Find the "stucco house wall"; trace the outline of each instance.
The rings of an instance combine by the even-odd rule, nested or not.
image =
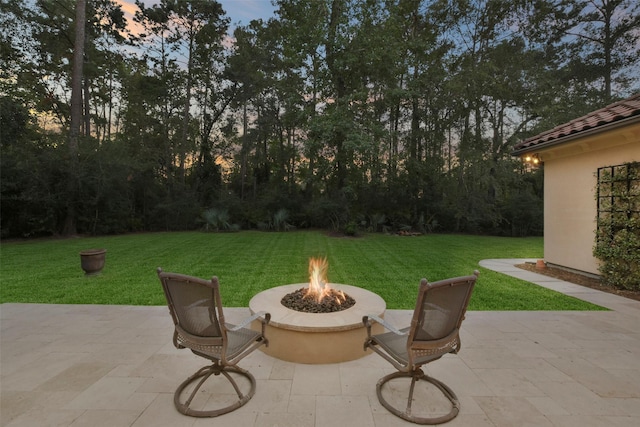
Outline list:
[[[626,163],[633,161],[640,161],[640,124],[637,123],[635,132],[627,133],[630,138],[626,139],[608,132],[599,136],[600,143],[584,140],[577,141],[574,151],[565,146],[564,150],[540,152],[539,156],[544,165],[544,256],[545,262],[598,275],[598,260],[592,255],[595,239],[597,208],[596,193],[597,179],[596,175],[598,168]]]
[[[640,93],[528,139],[516,145],[513,154],[522,158],[536,159],[544,169],[544,258],[547,263],[592,274],[599,274],[598,268],[599,262],[592,254],[595,243],[597,208],[597,172],[599,168],[640,161]]]

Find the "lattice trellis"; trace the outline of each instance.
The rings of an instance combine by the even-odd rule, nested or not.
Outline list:
[[[609,224],[612,228],[609,232],[615,233],[621,229],[633,218],[640,218],[640,162],[633,162],[620,165],[599,168],[597,172],[597,220],[599,237],[604,224]]]

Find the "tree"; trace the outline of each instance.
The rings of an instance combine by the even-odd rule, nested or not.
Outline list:
[[[230,99],[224,88],[223,74],[224,62],[222,41],[229,23],[219,3],[181,0],[162,0],[158,6],[146,7],[143,2],[137,1],[138,10],[134,18],[145,30],[133,40],[144,50],[142,61],[134,66],[139,70],[131,83],[135,92],[143,95],[142,99],[129,99],[127,107],[128,128],[136,128],[136,123],[145,123],[143,144],[154,151],[153,155],[159,160],[157,167],[166,182],[165,188],[168,207],[174,207],[173,212],[181,216],[181,220],[173,219],[174,223],[189,224],[188,214],[199,207],[192,202],[198,198],[203,202],[211,203],[219,179],[219,168],[213,163],[212,142],[212,131],[216,125],[222,127],[221,119]],[[141,101],[147,117],[140,117],[138,109]],[[139,85],[148,85],[152,90],[145,93]],[[195,205],[190,209],[185,209],[183,205]]]
[[[527,24],[523,29],[535,42],[542,41],[546,46],[547,51],[554,54],[555,58],[548,57],[547,61],[554,60],[557,69],[564,70],[565,75],[560,77],[559,82],[569,82],[574,86],[568,95],[573,98],[580,96],[587,98],[587,103],[578,113],[585,113],[596,107],[610,103],[616,98],[637,89],[632,87],[637,81],[635,70],[640,64],[640,4],[631,0],[569,0],[565,1],[549,0],[539,0],[532,5]]]
[[[628,72],[633,73],[640,65],[640,3],[630,0],[598,0],[581,2],[582,12],[575,27],[568,31],[568,35],[578,37],[578,46],[583,52],[584,61],[593,72],[596,81],[602,81],[603,102],[609,103],[614,100],[614,93],[628,89],[631,79]]]

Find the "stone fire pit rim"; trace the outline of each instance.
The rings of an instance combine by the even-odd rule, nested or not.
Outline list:
[[[366,315],[374,315],[379,316],[383,315],[386,309],[386,302],[378,295],[365,289],[350,285],[329,283],[332,288],[343,291],[355,299],[356,303],[348,309],[342,311],[330,313],[307,313],[286,308],[281,302],[282,297],[301,288],[307,287],[309,283],[300,283],[274,287],[263,291],[257,294],[250,300],[249,307],[252,315],[261,311],[269,312],[271,316],[270,325],[277,328],[298,331],[317,333],[352,330],[362,327],[362,317]]]

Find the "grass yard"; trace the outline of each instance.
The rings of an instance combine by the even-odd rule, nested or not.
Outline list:
[[[283,233],[244,231],[236,233],[175,232],[3,243],[0,252],[0,303],[12,302],[78,304],[164,305],[165,301],[156,273],[156,268],[207,278],[216,275],[220,278],[223,305],[233,307],[246,307],[251,297],[262,290],[284,284],[308,282],[308,261],[310,257],[327,256],[329,263],[328,278],[331,283],[342,283],[362,287],[379,294],[391,309],[413,309],[420,278],[425,277],[431,281],[472,273],[475,268],[481,271],[469,310],[593,310],[599,307],[547,289],[479,267],[479,260],[493,258],[542,258],[542,238],[510,238],[458,235],[429,235],[414,237],[372,234],[357,238],[331,237],[320,231],[299,231]],[[107,248],[106,266],[99,276],[85,277],[80,267],[79,251],[93,248]]]

